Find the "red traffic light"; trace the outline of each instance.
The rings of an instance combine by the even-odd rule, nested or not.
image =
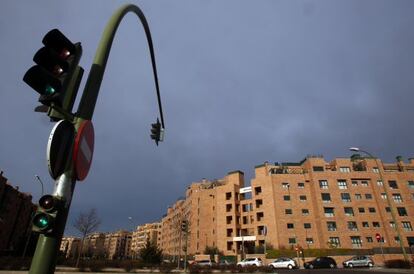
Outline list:
[[[41,197],[39,201],[39,206],[45,210],[47,212],[52,210],[55,209],[56,205],[56,200],[54,196],[50,195],[45,195]]]
[[[376,233],[375,237],[377,240],[378,241],[382,240],[381,239],[381,235],[378,233]]]

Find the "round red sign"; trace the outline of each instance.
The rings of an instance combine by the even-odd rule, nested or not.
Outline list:
[[[91,121],[87,120],[82,123],[79,129],[75,138],[74,148],[73,155],[75,171],[76,176],[77,180],[81,181],[85,179],[89,171],[92,162],[94,147],[94,130],[93,125]]]

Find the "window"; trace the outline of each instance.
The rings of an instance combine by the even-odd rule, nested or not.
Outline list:
[[[397,211],[400,217],[401,216],[408,216],[407,212],[405,208],[406,207],[397,207]]]
[[[324,170],[323,166],[313,166],[313,171],[318,172],[323,172]]]
[[[376,209],[371,207],[369,207],[369,212],[371,213],[375,213],[376,211]]]
[[[329,244],[334,247],[340,247],[340,241],[339,237],[329,237]]]
[[[314,243],[313,238],[306,238],[306,243],[309,244],[313,244]]]
[[[381,198],[383,199],[387,199],[387,194],[385,193],[381,193]]]
[[[232,216],[227,216],[226,218],[226,222],[227,224],[231,224],[232,222]]]
[[[298,184],[298,188],[304,188],[304,186],[305,186],[303,182],[299,182]]]
[[[348,221],[347,224],[348,229],[352,231],[358,231],[357,223],[353,221]]]
[[[336,231],[337,229],[336,222],[327,222],[327,230],[330,231]]]
[[[406,231],[413,231],[413,229],[410,222],[408,221],[403,221],[402,224],[403,229]]]
[[[377,185],[379,186],[383,186],[383,182],[381,180],[377,180]]]
[[[282,183],[282,188],[288,189],[289,187],[289,183],[285,182]]]
[[[343,202],[351,202],[351,198],[349,193],[341,193],[341,198]]]
[[[402,198],[400,194],[392,194],[394,202],[397,203],[402,203],[403,199],[402,201]]]
[[[362,195],[358,193],[355,194],[355,199],[357,200],[361,200],[362,199]]]
[[[255,195],[260,195],[258,194],[262,193],[262,190],[260,186],[259,187],[255,187]]]
[[[324,207],[324,213],[326,217],[331,217],[335,216],[334,212],[334,208],[330,207]]]
[[[284,195],[283,197],[284,201],[290,201],[290,195]]]
[[[311,224],[309,223],[304,223],[304,228],[307,229],[311,229]]]
[[[349,173],[350,172],[350,168],[348,167],[340,167],[339,170],[341,172]]]
[[[372,169],[374,173],[379,173],[379,171],[378,167],[373,167],[373,169]]]
[[[226,200],[230,200],[232,195],[232,193],[231,192],[227,192],[226,195]]]
[[[331,202],[331,198],[329,193],[321,193],[322,201],[325,203],[329,203]]]
[[[365,208],[363,207],[359,207],[358,209],[359,213],[365,213]]]
[[[385,209],[387,213],[391,213],[391,211],[390,207],[385,207]]]
[[[339,189],[347,189],[347,182],[344,180],[338,180],[338,183],[337,181]]]
[[[309,210],[307,209],[302,209],[302,215],[304,216],[308,216],[309,214]]]
[[[232,204],[227,204],[226,207],[226,212],[230,212],[232,209]]]
[[[291,215],[292,213],[292,209],[285,209],[285,214],[287,215]]]
[[[368,187],[368,181],[364,181],[366,180],[362,181],[361,182],[361,186],[366,187]]]
[[[344,211],[346,216],[354,216],[354,212],[352,207],[344,207]]]
[[[369,223],[367,222],[362,222],[362,227],[367,228],[369,227]]]
[[[289,229],[293,229],[294,228],[294,224],[292,223],[287,223],[287,228]]]
[[[352,186],[354,187],[358,186],[358,181],[352,180]]]
[[[389,187],[392,189],[398,189],[398,186],[396,181],[388,181]]]
[[[394,238],[395,242],[399,244],[400,242],[400,240],[398,236],[397,236],[395,237]]]
[[[350,237],[351,239],[352,247],[355,248],[361,248],[362,246],[362,242],[360,237],[358,236],[352,236]]]
[[[306,201],[307,199],[306,195],[300,195],[299,199],[300,197],[300,201]]]
[[[372,223],[373,227],[377,227],[376,228],[380,227],[380,223],[378,222],[374,222]]]
[[[372,243],[373,242],[373,238],[371,237],[366,237],[366,241],[369,243]]]
[[[328,189],[328,181],[324,180],[320,180],[319,183],[320,189]]]
[[[257,221],[259,221],[259,222],[263,220],[264,216],[264,213],[262,212],[257,212],[256,215]]]
[[[289,244],[296,244],[296,238],[289,238],[288,242],[289,240]]]
[[[411,197],[413,201],[414,199],[414,193],[411,193]]]
[[[396,229],[396,227],[395,222],[391,221],[390,220],[389,224],[391,228]]]
[[[372,198],[372,194],[367,193],[366,195],[365,193],[365,197],[367,200],[371,200]]]
[[[414,189],[414,181],[408,181],[408,188]]]

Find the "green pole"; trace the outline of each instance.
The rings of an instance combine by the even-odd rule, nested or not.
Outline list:
[[[142,11],[136,6],[131,4],[127,4],[118,9],[111,17],[104,31],[96,53],[78,109],[75,117],[67,117],[60,110],[57,114],[60,118],[69,120],[73,122],[77,131],[83,120],[92,120],[94,110],[103,76],[110,50],[115,34],[120,22],[126,13],[133,12],[139,17],[144,28],[146,35],[150,52],[156,89],[162,127],[165,128],[164,123],[155,59],[151,35],[147,21]],[[57,216],[55,232],[51,235],[41,235],[39,238],[29,272],[29,274],[50,274],[54,273],[58,251],[65,228],[70,205],[76,182],[73,173],[72,155],[69,153],[68,166],[63,174],[58,177],[55,188],[54,195],[64,198],[65,206]],[[77,92],[80,81],[79,77],[74,77],[71,82],[68,88],[68,92]],[[78,67],[78,73],[83,73]],[[74,102],[66,102],[70,104]]]

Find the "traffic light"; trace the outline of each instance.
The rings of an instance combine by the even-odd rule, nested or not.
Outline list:
[[[181,229],[183,232],[187,232],[188,228],[188,221],[187,220],[183,220],[181,224]]]
[[[45,195],[40,198],[39,203],[39,207],[33,218],[33,231],[41,233],[52,233],[54,230],[55,222],[58,212],[62,205],[62,201],[58,198],[54,196],[50,195]]]
[[[162,130],[161,125],[158,118],[157,119],[156,123],[150,125],[152,126],[151,131],[151,138],[155,140],[156,145],[158,146],[158,142],[162,141],[163,139],[163,128]]]
[[[37,64],[29,69],[24,75],[23,80],[25,82],[37,92],[40,94],[39,101],[44,105],[50,107],[59,107],[68,112],[71,112],[83,73],[83,69],[78,66],[82,52],[82,48],[80,43],[74,44],[57,29],[53,29],[46,34],[41,42],[45,45],[34,55],[33,61]]]

